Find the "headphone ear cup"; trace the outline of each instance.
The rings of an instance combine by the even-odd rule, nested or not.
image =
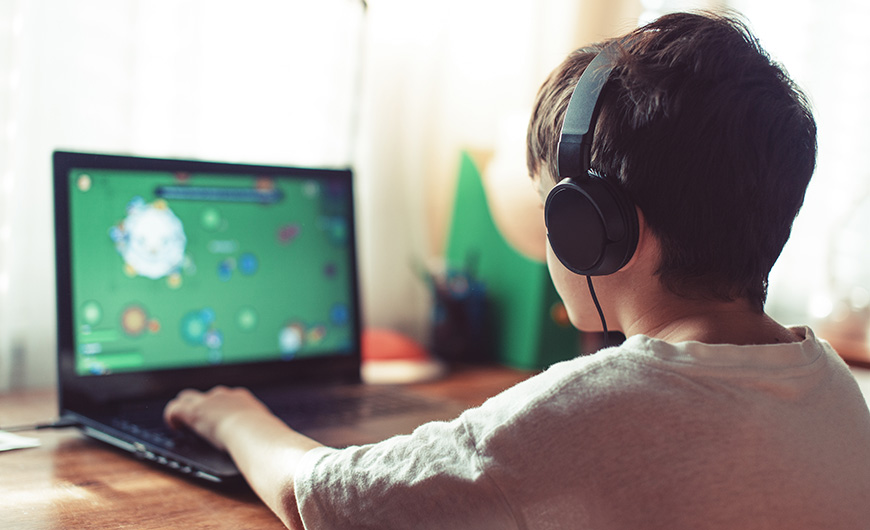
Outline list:
[[[571,179],[567,179],[551,190],[548,195],[545,207],[545,219],[550,245],[555,255],[566,268],[578,274],[585,274],[599,263],[603,254],[606,241],[605,231],[601,217],[587,193]]]
[[[565,179],[551,190],[545,203],[545,219],[550,245],[555,255],[566,268],[578,274],[592,276],[612,274],[624,266],[630,259],[636,249],[638,233],[638,222],[633,203],[607,178],[592,176],[581,183],[571,179]]]

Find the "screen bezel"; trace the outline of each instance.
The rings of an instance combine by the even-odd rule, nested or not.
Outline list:
[[[56,151],[53,155],[54,179],[57,315],[57,339],[59,400],[61,412],[68,411],[87,413],[90,409],[102,409],[108,404],[139,398],[170,397],[185,388],[206,389],[216,385],[256,387],[307,383],[354,383],[360,381],[361,343],[360,310],[355,231],[353,221],[347,229],[350,260],[352,348],[349,353],[343,351],[321,357],[281,361],[270,361],[97,375],[78,375],[75,369],[75,344],[72,281],[69,172],[74,169],[131,170],[220,174],[266,174],[281,178],[290,178],[339,180],[348,186],[349,219],[354,220],[353,178],[351,169],[308,168],[209,161]]]

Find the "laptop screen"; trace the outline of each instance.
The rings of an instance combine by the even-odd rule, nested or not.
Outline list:
[[[358,354],[356,284],[350,171],[300,169],[113,157],[77,158],[71,154],[56,179],[68,208],[58,227],[69,248],[59,245],[59,269],[68,269],[72,370],[77,377],[268,362],[287,362]]]

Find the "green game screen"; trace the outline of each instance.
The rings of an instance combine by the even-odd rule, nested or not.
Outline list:
[[[284,360],[351,352],[354,340],[354,308],[349,184],[336,180],[235,175],[82,169],[69,172],[73,320],[76,342],[76,371],[80,376],[268,360]]]

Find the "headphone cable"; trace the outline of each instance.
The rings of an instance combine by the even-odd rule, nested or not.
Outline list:
[[[601,322],[604,334],[604,348],[609,347],[609,335],[607,326],[604,314],[594,289],[591,275],[586,275],[588,286],[591,296],[599,315]]]

